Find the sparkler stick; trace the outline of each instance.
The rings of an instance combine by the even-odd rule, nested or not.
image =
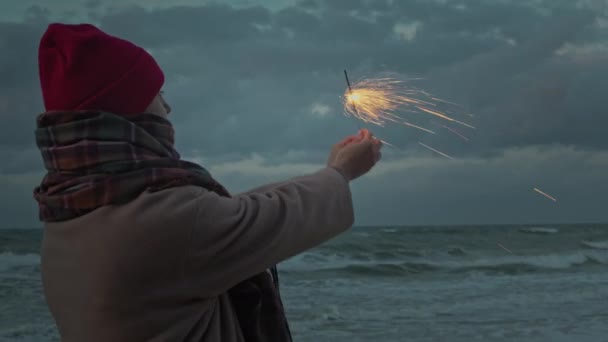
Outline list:
[[[348,87],[349,93],[350,94],[352,95],[352,89],[351,84],[349,80],[348,75],[346,70],[344,70],[344,73],[346,81]]]
[[[349,93],[349,96],[353,97],[353,93],[351,85],[346,69],[344,69],[344,73]],[[358,111],[355,103],[353,103],[353,107],[354,111],[358,114]],[[361,127],[359,121],[358,120],[356,121],[357,127],[360,131]]]

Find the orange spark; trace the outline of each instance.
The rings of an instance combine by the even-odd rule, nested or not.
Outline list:
[[[461,124],[474,129],[474,127],[465,123],[452,118],[446,114],[438,110],[427,108],[436,106],[436,102],[449,102],[440,100],[421,90],[406,85],[404,81],[388,78],[378,78],[374,79],[365,79],[354,84],[345,91],[343,98],[345,114],[356,118],[364,122],[374,124],[380,126],[384,126],[387,122],[391,122],[404,125],[434,134],[434,131],[406,121],[395,113],[401,110],[406,111],[424,112],[441,118],[445,120]]]
[[[452,102],[438,98],[434,97],[431,97],[432,100],[436,101],[450,104],[460,107],[463,107],[460,104]]]
[[[533,190],[546,197],[555,202],[557,202],[557,199],[553,197],[548,194],[537,188],[533,188]]]
[[[428,149],[441,155],[450,159],[454,159],[454,158],[446,154],[431,147],[422,143],[423,142],[419,142],[419,144]]]
[[[453,119],[442,113],[419,106],[417,106],[417,108],[423,111],[428,113],[439,117],[449,121],[455,122],[473,129],[475,129],[475,127],[460,121]]]
[[[404,121],[400,123],[410,127],[425,131],[432,134],[435,134],[435,132],[430,130],[413,124]]]

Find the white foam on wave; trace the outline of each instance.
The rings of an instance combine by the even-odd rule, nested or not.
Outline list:
[[[399,231],[395,228],[385,228],[381,230],[384,232],[391,233],[395,233]]]
[[[594,249],[607,250],[608,250],[608,241],[590,241],[584,240],[580,242],[583,246]]]
[[[578,265],[583,264],[589,260],[589,256],[583,253],[573,253],[571,254],[553,254],[529,256],[523,256],[507,257],[506,264],[513,263],[519,263],[534,266],[539,268],[554,269],[566,269]]]
[[[583,264],[590,261],[603,264],[608,264],[608,254],[599,252],[599,253],[579,251],[567,254],[524,255],[515,255],[492,258],[485,258],[473,260],[428,262],[428,266],[432,266],[450,268],[473,268],[498,267],[518,264],[523,265],[527,265],[539,268],[548,269],[564,269]]]
[[[0,254],[0,272],[4,272],[13,268],[18,267],[40,265],[40,255],[32,253],[28,254],[17,254],[10,252],[4,252]]]
[[[521,256],[510,256],[453,261],[451,260],[420,260],[415,264],[425,265],[438,268],[457,269],[490,268],[499,268],[497,267],[519,264],[548,269],[565,269],[585,263],[591,258],[599,262],[607,262],[606,258],[603,260],[594,256],[590,256],[584,253],[574,253],[572,254],[563,255],[557,254]]]
[[[314,252],[304,252],[289,259],[279,265],[279,270],[300,272],[303,271],[310,271],[322,269],[326,266],[330,265],[333,267],[347,266],[348,264],[352,263],[351,259],[345,256],[340,256],[336,254],[324,255]]]
[[[12,326],[4,330],[0,330],[0,342],[29,342],[50,341],[60,341],[59,336],[54,324],[49,321],[47,322],[43,322],[20,324]]]
[[[466,258],[457,260],[442,258],[425,258],[421,257],[407,260],[362,261],[334,256],[321,262],[321,260],[310,262],[301,257],[286,263],[280,269],[293,272],[301,272],[335,270],[353,267],[363,267],[367,268],[386,267],[392,265],[409,269],[424,269],[428,271],[445,269],[470,271],[482,269],[498,269],[517,265],[533,267],[538,269],[553,270],[567,269],[591,262],[602,264],[608,264],[608,253],[597,251],[580,251],[567,254],[523,255],[512,255],[496,257],[472,258]]]
[[[518,230],[523,233],[538,234],[555,234],[559,232],[560,231],[556,228],[546,227],[525,227],[527,228],[522,228]]]

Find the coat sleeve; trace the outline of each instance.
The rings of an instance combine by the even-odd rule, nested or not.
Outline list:
[[[278,263],[328,240],[345,231],[352,226],[354,219],[353,206],[349,184],[339,172],[330,168],[325,168],[313,174],[292,179],[288,181],[260,188],[229,198],[223,197],[203,189],[196,198],[198,209],[191,237],[191,247],[186,265],[189,275],[194,274],[194,286],[210,296],[221,293],[242,281]]]

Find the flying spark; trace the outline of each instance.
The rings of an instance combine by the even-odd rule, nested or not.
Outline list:
[[[440,112],[419,106],[417,106],[418,109],[428,113],[439,117],[449,121],[455,122],[470,128],[475,129],[475,127],[460,121],[453,119],[450,117]]]
[[[440,102],[446,103],[457,106],[462,108],[462,106],[460,104],[452,102],[438,98],[435,97],[431,97],[432,100]]]
[[[348,87],[344,93],[343,100],[345,114],[367,123],[383,126],[389,122],[403,125],[421,130],[435,135],[433,130],[406,121],[396,113],[399,111],[420,112],[433,115],[442,119],[472,128],[473,126],[457,120],[436,108],[437,102],[450,103],[431,96],[428,92],[408,86],[405,81],[389,78],[379,78],[365,79],[351,85],[346,71],[344,71]]]
[[[548,194],[537,188],[533,188],[533,190],[546,197],[551,200],[555,202],[557,202],[557,199],[553,197]]]
[[[513,254],[513,252],[507,248],[502,245],[501,243],[497,243],[497,245],[509,253]]]
[[[420,145],[432,151],[450,159],[454,159],[454,158],[446,154],[431,147],[422,143],[423,142],[419,142]]]
[[[447,129],[448,130],[461,138],[466,141],[469,141],[469,138],[468,138],[462,134],[455,130],[447,126],[443,125],[442,126],[442,127]]]
[[[384,140],[380,139],[379,139],[382,143],[391,147],[394,147],[395,149],[396,146]]]

